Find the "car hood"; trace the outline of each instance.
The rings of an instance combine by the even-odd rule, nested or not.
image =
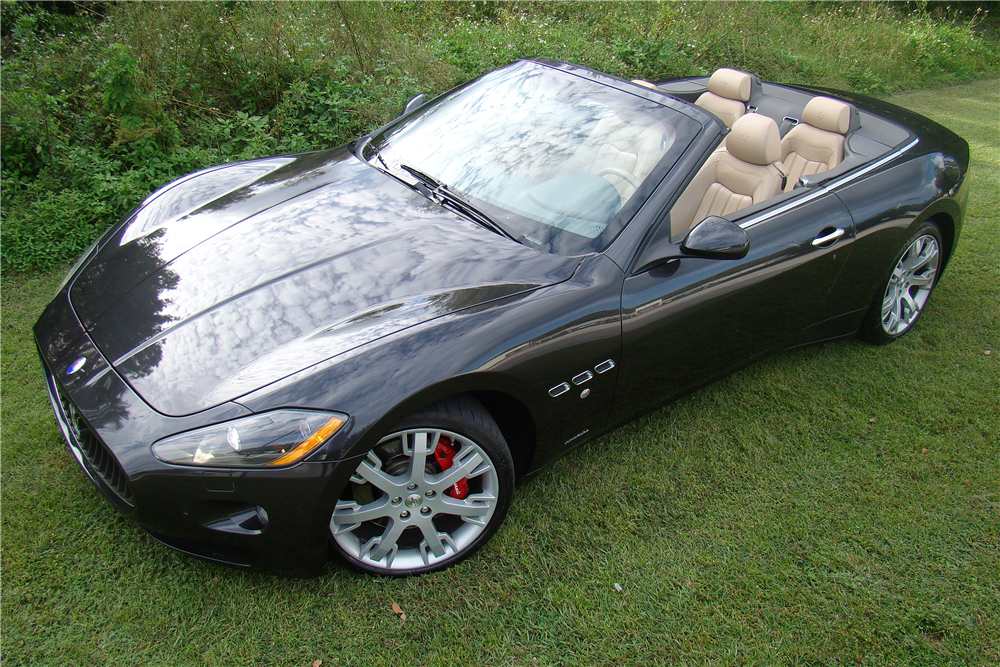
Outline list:
[[[234,170],[257,166],[265,175],[248,184],[236,175],[234,188],[221,194],[204,182],[223,178],[226,168],[181,182],[175,188],[203,188],[215,197],[195,210],[137,233],[133,221],[117,228],[73,281],[70,297],[75,313],[102,354],[143,399],[165,415],[186,415],[218,405],[374,339],[451,312],[568,279],[581,260],[547,254],[503,238],[435,204],[342,149],[274,161],[236,165]],[[142,218],[142,207],[129,220]]]

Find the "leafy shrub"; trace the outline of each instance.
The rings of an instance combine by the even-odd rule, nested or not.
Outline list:
[[[872,94],[996,75],[1000,68],[997,32],[981,30],[993,20],[985,10],[962,7],[954,11],[941,3],[898,5],[879,3],[554,3],[454,2],[220,3],[216,2],[80,3],[57,13],[26,3],[2,2],[3,57],[0,174],[3,206],[2,270],[17,271],[45,268],[73,259],[92,239],[155,188],[190,171],[225,161],[332,147],[388,121],[417,92],[435,94],[521,57],[547,57],[575,62],[626,78],[659,79],[708,73],[723,65],[753,71],[767,79],[847,88]]]

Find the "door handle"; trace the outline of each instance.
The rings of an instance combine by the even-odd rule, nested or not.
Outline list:
[[[810,243],[814,246],[821,246],[836,240],[845,234],[845,228],[839,228],[825,236],[818,237]]]

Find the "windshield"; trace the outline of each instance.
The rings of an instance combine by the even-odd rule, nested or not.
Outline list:
[[[414,169],[435,179],[476,206],[521,241],[562,255],[598,251],[611,241],[637,207],[629,203],[642,200],[686,147],[701,126],[680,111],[577,75],[532,62],[518,62],[487,75],[428,104],[375,136],[365,151],[365,158],[376,165],[375,156],[393,174],[411,182]]]

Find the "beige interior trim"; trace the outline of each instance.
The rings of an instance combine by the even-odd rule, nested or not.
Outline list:
[[[731,128],[736,120],[744,115],[746,111],[745,103],[721,97],[709,91],[702,94],[696,101],[696,105],[703,108],[719,117],[727,126]]]
[[[750,99],[751,89],[751,76],[747,73],[727,68],[719,68],[711,77],[708,84],[708,91],[699,96],[695,104],[709,111],[719,117],[730,129],[736,120],[745,115],[746,111],[746,102]]]
[[[637,122],[629,122],[612,112],[604,116],[597,124],[589,136],[562,168],[567,171],[576,171],[597,174],[606,169],[617,169],[631,174],[638,183],[644,180],[675,141],[676,131],[660,122],[644,125]],[[626,179],[611,173],[601,174],[617,189],[622,200],[627,200],[635,191],[635,187]]]
[[[749,101],[751,92],[751,76],[747,73],[728,68],[720,68],[714,72],[709,81],[708,86],[709,91],[721,97],[745,102]]]
[[[819,96],[812,99],[805,107],[802,114],[802,121],[817,128],[830,132],[838,133],[842,135],[847,133],[850,125],[851,107],[845,103],[826,97]]]
[[[726,149],[714,151],[671,210],[671,238],[679,238],[704,218],[714,215],[724,216],[780,194],[784,174],[775,166],[780,150],[779,131],[775,122],[767,116],[750,114],[737,119],[726,143]]]
[[[780,159],[781,145],[780,132],[775,122],[769,117],[758,114],[748,114],[737,120],[726,140],[726,150],[735,157],[745,162],[757,165],[768,165]]]
[[[791,129],[781,141],[781,160],[789,168],[789,175],[784,190],[790,192],[801,177],[824,172],[833,169],[843,161],[845,140],[844,134],[848,131],[850,124],[851,106],[824,96],[811,99],[804,109],[802,122]]]

